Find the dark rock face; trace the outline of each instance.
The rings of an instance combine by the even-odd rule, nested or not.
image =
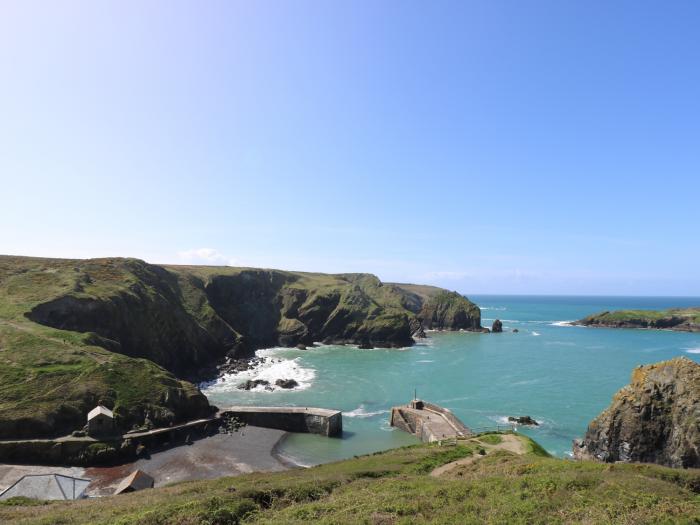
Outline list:
[[[700,467],[700,364],[682,357],[656,364],[638,367],[633,371],[631,383],[616,393],[610,406],[590,423],[584,439],[576,442],[573,448],[575,457],[594,459],[607,462],[649,462],[674,467]]]
[[[515,333],[519,333],[519,331],[516,327],[516,329],[513,329],[512,332]]]
[[[448,330],[458,330],[481,331],[481,313],[479,308],[459,293],[455,292],[441,291],[428,299],[423,305],[417,316],[421,321],[423,329]]]
[[[279,379],[275,381],[275,385],[281,388],[286,389],[291,389],[296,387],[299,386],[297,381],[293,379]]]
[[[509,416],[507,421],[520,425],[537,426],[540,424],[536,420],[529,416],[516,416],[518,417]]]
[[[494,333],[502,333],[503,331],[502,322],[498,319],[494,320],[494,321],[492,325],[491,332]]]
[[[255,388],[258,386],[268,386],[271,384],[266,380],[256,379],[254,380],[249,380],[237,386],[237,389],[242,390],[250,390]]]

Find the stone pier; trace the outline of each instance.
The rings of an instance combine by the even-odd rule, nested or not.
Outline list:
[[[409,404],[392,408],[390,425],[415,435],[423,442],[432,442],[450,439],[455,439],[472,435],[472,431],[447,409],[438,406],[415,398]]]

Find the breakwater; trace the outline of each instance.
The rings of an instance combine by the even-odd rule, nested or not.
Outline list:
[[[390,425],[414,435],[424,442],[432,442],[444,440],[456,439],[472,435],[472,431],[447,409],[415,398],[409,404],[391,408]]]
[[[336,437],[342,435],[342,413],[336,410],[308,407],[266,407],[234,406],[223,409],[219,413],[219,417],[233,416],[249,425],[282,430],[290,432],[314,433],[330,437]]]

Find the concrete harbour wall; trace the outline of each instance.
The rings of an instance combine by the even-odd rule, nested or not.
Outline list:
[[[223,409],[219,412],[220,417],[233,416],[249,425],[282,430],[290,432],[313,433],[331,437],[336,437],[342,435],[342,412],[333,410],[307,407],[258,407],[236,406]]]

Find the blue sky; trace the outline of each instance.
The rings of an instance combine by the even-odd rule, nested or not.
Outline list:
[[[0,6],[0,176],[2,191],[0,253],[69,257],[134,256],[153,262],[249,265],[315,271],[368,271],[388,280],[434,283],[467,293],[518,293],[700,295],[698,224],[700,183],[700,6],[697,2],[493,1],[476,2],[278,1],[243,2],[3,2]]]

